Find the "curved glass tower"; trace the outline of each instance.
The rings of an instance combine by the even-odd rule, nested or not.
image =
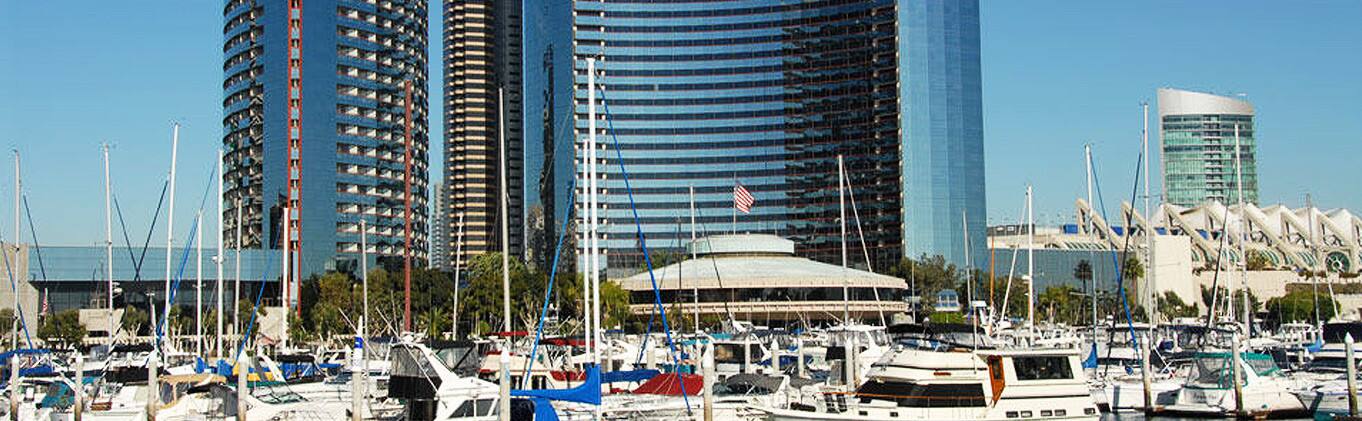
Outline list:
[[[830,262],[841,262],[837,158],[843,155],[854,202],[848,202],[850,264],[883,269],[908,254],[942,255],[959,265],[967,254],[983,257],[985,224],[978,4],[974,1],[918,0],[789,1],[785,0],[679,1],[608,0],[574,2],[574,109],[578,163],[588,130],[586,58],[597,58],[600,161],[608,267],[613,274],[632,274],[644,268],[633,208],[650,251],[678,251],[690,237],[689,188],[694,187],[698,234],[761,232],[794,239],[799,255]],[[750,213],[734,212],[734,186],[740,184],[756,198]],[[624,180],[625,170],[634,196],[631,205]],[[962,214],[972,221],[966,235]]]
[[[690,238],[690,187],[694,187],[698,234],[762,232],[794,239],[800,255],[826,260],[840,259],[837,155],[844,157],[868,254],[878,268],[902,257],[897,86],[894,2],[890,0],[803,2],[749,0],[725,2],[685,2],[579,1],[575,3],[575,97],[577,157],[588,134],[586,58],[597,58],[601,187],[606,251],[611,274],[637,273],[644,267],[634,216],[635,207],[650,251],[679,251]],[[750,214],[734,211],[734,185],[741,184],[756,198]],[[852,264],[864,265],[855,226],[851,224]],[[626,191],[625,170],[633,193],[633,205]]]
[[[333,268],[346,269],[359,255],[359,220],[366,220],[371,256],[402,256],[409,246],[413,259],[425,260],[428,156],[426,30],[427,10],[424,0],[297,0],[275,1],[231,0],[224,3],[223,86],[223,133],[225,189],[224,238],[229,248],[236,246],[236,226],[242,224],[242,248],[278,248],[281,244],[282,204],[297,210],[291,217],[293,247],[301,252],[298,263],[303,275]],[[235,217],[240,203],[241,222]]]

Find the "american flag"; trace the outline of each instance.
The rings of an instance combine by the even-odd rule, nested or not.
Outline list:
[[[755,201],[755,199],[741,183],[736,183],[734,189],[734,205],[736,209],[744,213],[750,213],[751,208]]]

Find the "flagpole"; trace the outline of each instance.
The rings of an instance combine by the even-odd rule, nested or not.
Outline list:
[[[736,170],[733,177],[734,185],[733,195],[734,193],[734,205],[732,209],[732,217],[731,234],[736,234],[736,227],[737,205],[737,195],[738,183],[736,179]]]

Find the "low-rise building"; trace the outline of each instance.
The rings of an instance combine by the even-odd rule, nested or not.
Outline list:
[[[804,323],[816,324],[841,320],[845,311],[854,319],[878,322],[881,315],[887,318],[908,309],[902,298],[907,287],[904,279],[819,262],[795,256],[793,241],[766,234],[713,235],[688,244],[687,255],[692,258],[623,279],[620,285],[631,294],[631,312],[641,316],[655,310],[654,284],[667,311],[678,309],[687,317],[723,316],[774,326]],[[843,300],[843,290],[849,290],[850,300]]]

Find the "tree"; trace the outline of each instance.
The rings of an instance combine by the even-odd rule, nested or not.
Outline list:
[[[10,308],[6,308],[4,309],[0,309],[0,335],[6,337],[10,336],[14,326],[15,316],[14,310]]]
[[[1265,253],[1257,250],[1249,250],[1246,254],[1246,269],[1250,271],[1262,271],[1271,269],[1271,261]]]
[[[1199,311],[1196,304],[1187,305],[1178,295],[1171,291],[1165,291],[1159,301],[1158,307],[1161,314],[1168,318],[1187,317],[1194,317],[1199,315]]]
[[[1332,298],[1327,295],[1317,295],[1308,290],[1297,290],[1280,297],[1269,299],[1266,304],[1267,317],[1265,319],[1269,325],[1278,326],[1283,323],[1308,321],[1312,323],[1315,319],[1317,305],[1319,320],[1328,320],[1335,316],[1336,304]]]
[[[1079,322],[1083,306],[1081,300],[1075,298],[1077,292],[1073,287],[1066,285],[1048,287],[1037,299],[1037,311],[1044,311],[1052,322],[1075,324]]]
[[[135,307],[126,307],[121,319],[121,325],[123,330],[132,336],[140,335],[141,328],[147,324],[149,320],[149,316],[147,312]]]
[[[69,309],[58,313],[45,319],[38,331],[38,336],[49,343],[58,343],[64,348],[79,346],[87,334],[85,326],[79,321],[79,310]]]

